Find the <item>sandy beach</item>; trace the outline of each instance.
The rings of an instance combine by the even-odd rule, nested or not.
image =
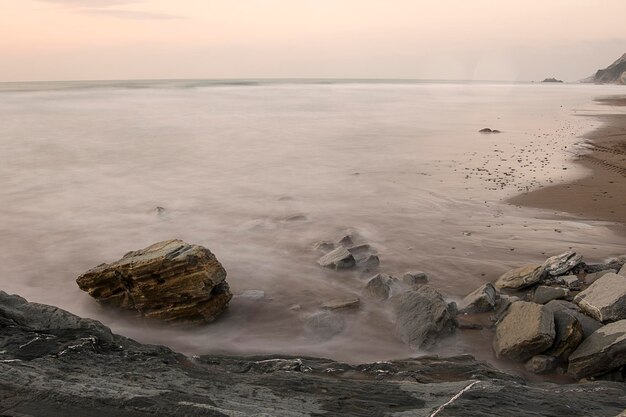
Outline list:
[[[570,213],[587,220],[598,220],[616,222],[615,228],[620,233],[626,233],[626,151],[626,115],[620,114],[606,114],[596,116],[603,124],[600,128],[587,134],[585,138],[589,140],[591,151],[577,156],[576,162],[591,171],[590,175],[572,182],[544,187],[512,198],[508,201],[513,204]],[[622,96],[597,99],[599,103],[616,106],[626,106],[626,97]]]

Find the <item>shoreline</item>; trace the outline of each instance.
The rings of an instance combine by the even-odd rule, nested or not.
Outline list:
[[[575,163],[591,171],[586,177],[565,183],[547,186],[520,194],[504,201],[509,204],[556,211],[559,216],[566,212],[583,220],[604,221],[615,223],[610,227],[621,235],[626,237],[626,114],[605,114],[596,116],[603,123],[600,127],[584,135],[590,146],[590,152],[580,154],[574,159]],[[595,99],[598,103],[614,106],[626,106],[626,96],[619,96]]]

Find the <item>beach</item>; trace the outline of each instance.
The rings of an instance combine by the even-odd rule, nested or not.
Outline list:
[[[575,162],[588,170],[589,174],[582,178],[571,182],[548,186],[526,193],[521,194],[510,199],[510,203],[550,210],[569,213],[584,219],[615,222],[614,229],[622,234],[626,233],[626,151],[626,114],[604,114],[593,116],[602,123],[600,127],[584,135],[590,145],[588,149],[577,156]],[[626,106],[626,99],[622,96],[597,99],[600,104],[608,106]]]

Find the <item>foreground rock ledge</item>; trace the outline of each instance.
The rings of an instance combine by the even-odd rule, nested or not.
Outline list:
[[[325,359],[289,357],[244,357],[202,356],[191,359],[164,347],[141,344],[113,333],[99,322],[78,317],[55,307],[32,303],[0,291],[0,392],[0,416],[96,417],[127,416],[137,417],[158,415],[177,416],[368,416],[479,416],[616,416],[626,407],[626,384],[602,381],[582,384],[560,385],[548,383],[528,383],[466,356],[447,358],[431,357],[358,365],[340,363]]]
[[[180,240],[169,240],[154,244],[144,249],[127,253],[122,259],[110,264],[102,264],[86,272],[75,280],[79,287],[104,305],[131,311],[142,317],[151,318],[172,322],[200,323],[213,321],[226,309],[232,295],[225,280],[226,272],[220,263],[210,251],[202,246],[188,244]]]

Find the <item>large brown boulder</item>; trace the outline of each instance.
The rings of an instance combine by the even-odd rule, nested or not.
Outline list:
[[[510,289],[517,290],[528,287],[540,282],[542,275],[541,265],[527,265],[509,271],[502,275],[495,283],[495,287],[499,289]]]
[[[170,322],[178,321],[195,323],[212,322],[226,309],[232,295],[225,280],[226,272],[220,263],[210,251],[202,246],[188,244],[180,240],[169,240],[154,244],[144,249],[127,253],[123,258],[110,264],[101,264],[78,277],[76,281],[79,287],[104,305],[110,306],[130,311],[141,317],[158,319]]]
[[[555,338],[555,325],[553,312],[541,305],[522,301],[517,301],[510,306],[506,316],[497,324],[496,335],[493,342],[493,348],[498,358],[506,358],[516,361],[525,361],[533,356],[543,352],[552,346]]]

